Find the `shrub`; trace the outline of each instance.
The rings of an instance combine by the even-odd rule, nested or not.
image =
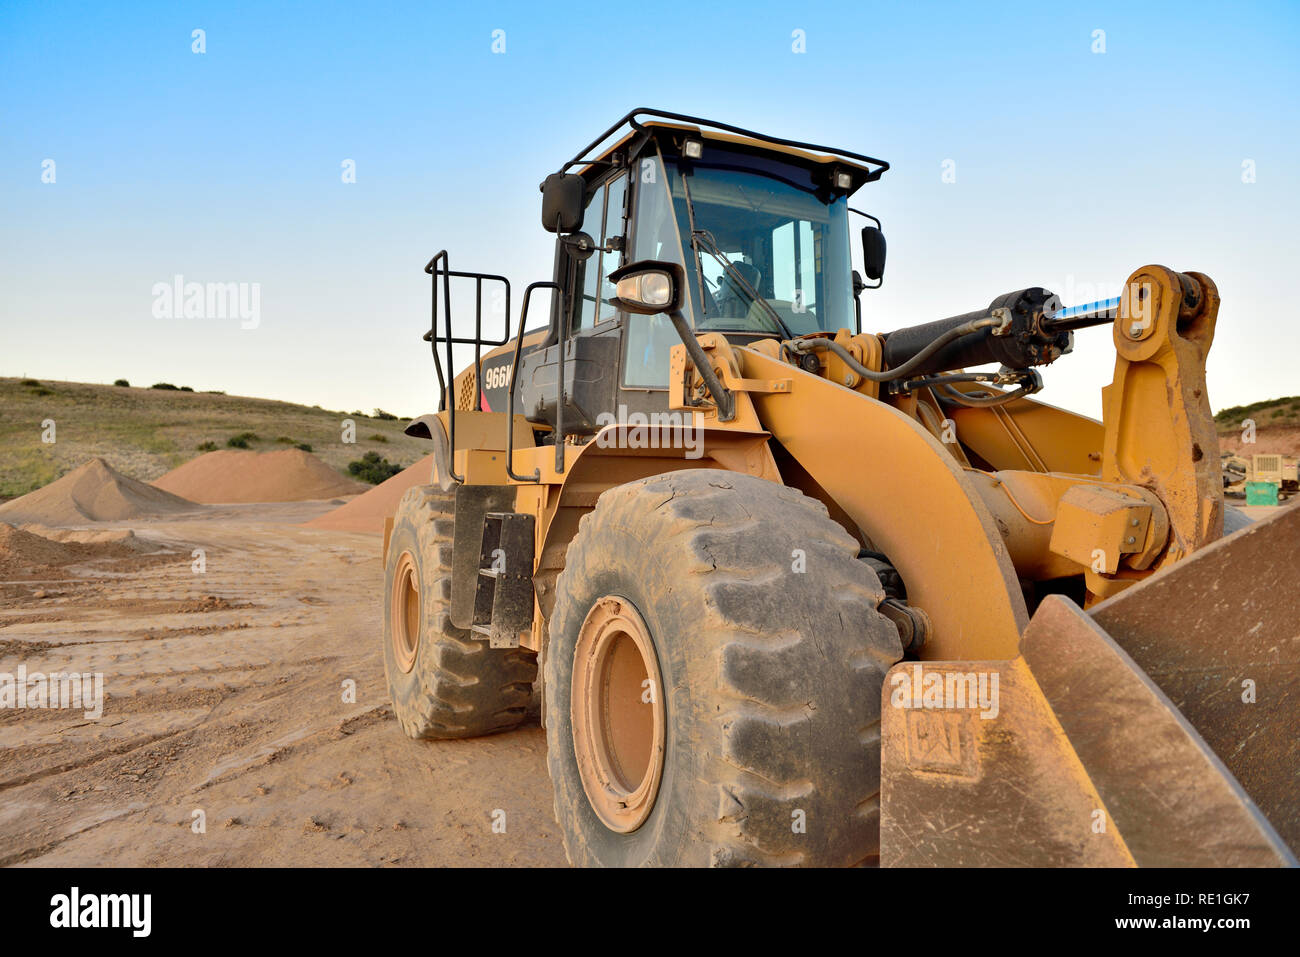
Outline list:
[[[178,391],[189,392],[193,393],[195,391],[192,387],[186,386],[181,386]]]
[[[388,439],[384,434],[376,433],[369,436],[369,440],[374,442],[387,443]]]
[[[216,443],[210,440],[203,442],[196,446],[196,450],[202,452],[208,452],[216,450],[218,447]]]
[[[360,460],[355,460],[348,465],[348,472],[355,478],[373,485],[378,484],[392,477],[402,471],[402,467],[383,458],[376,451],[370,451],[365,453]]]
[[[378,408],[375,408],[373,418],[381,420],[393,421],[397,420],[397,416]]]
[[[130,384],[128,380],[123,378],[119,378],[114,381],[113,385],[119,387],[130,387]]]
[[[312,447],[309,443],[303,442],[299,442],[292,438],[285,436],[276,437],[275,443],[289,445],[295,448],[309,453],[313,451]]]
[[[27,388],[28,393],[38,396],[46,396],[55,395],[54,391],[45,387],[39,380],[29,379],[23,379],[20,384]]]
[[[178,387],[170,383],[160,382],[152,385],[150,389],[158,390],[179,391]]]
[[[258,436],[252,432],[246,431],[231,437],[227,440],[227,446],[232,448],[247,449],[250,447],[250,442],[258,441]]]

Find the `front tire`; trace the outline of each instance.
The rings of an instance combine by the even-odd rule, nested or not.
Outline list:
[[[667,473],[608,490],[583,519],[559,578],[545,665],[548,760],[567,856],[574,865],[854,865],[878,856],[881,689],[885,673],[903,655],[896,628],[876,610],[884,594],[872,569],[856,558],[859,544],[827,515],[826,507],[790,488],[743,474],[701,469]],[[602,664],[599,637],[606,630],[607,664]],[[649,652],[637,638],[638,622],[643,625]],[[663,691],[659,699],[645,697],[646,686]]]
[[[454,492],[444,492],[435,486],[420,486],[408,490],[397,508],[387,556],[384,613],[384,662],[394,712],[408,737],[443,739],[472,737],[516,728],[526,717],[537,669],[535,653],[519,649],[491,649],[486,640],[475,640],[467,630],[455,627],[450,619],[452,537],[454,525]]]

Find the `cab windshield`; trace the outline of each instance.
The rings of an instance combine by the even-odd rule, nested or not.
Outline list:
[[[710,143],[704,160],[688,164],[668,163],[662,187],[643,181],[638,205],[636,258],[671,258],[686,267],[691,321],[697,330],[783,334],[778,325],[750,289],[766,300],[793,336],[854,326],[847,200],[830,197],[807,169],[762,158],[716,150]],[[692,229],[701,241],[692,249]],[[668,256],[668,244],[678,247]]]

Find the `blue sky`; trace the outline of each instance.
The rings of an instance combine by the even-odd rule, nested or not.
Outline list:
[[[1300,391],[1292,288],[1300,199],[1300,6],[1292,4],[1047,5],[712,3],[611,4],[597,16],[566,7],[514,4],[86,4],[8,1],[0,19],[0,374],[140,384],[163,381],[346,409],[381,407],[410,416],[433,405],[433,366],[420,335],[429,322],[424,262],[445,246],[455,267],[505,273],[517,288],[550,276],[552,238],[538,227],[539,180],[630,107],[651,105],[880,156],[894,167],[854,200],[883,219],[891,254],[884,288],[863,298],[868,327],[878,332],[971,310],[1012,289],[1043,284],[1070,302],[1093,298],[1150,261],[1210,274],[1224,298],[1208,378],[1215,408]],[[179,274],[189,281],[260,284],[260,322],[157,317],[153,287]],[[1114,360],[1107,331],[1081,332],[1076,354],[1045,370],[1046,400],[1095,415]],[[205,30],[206,53],[192,52],[192,30]],[[356,183],[342,183],[343,161],[355,161]],[[493,53],[493,30],[504,30],[505,53]],[[792,52],[794,30],[804,31],[806,53]],[[54,160],[55,182],[42,182],[43,161]],[[1105,53],[1093,53],[1095,30],[1105,30]],[[1255,183],[1241,181],[1245,161],[1254,162]],[[942,182],[945,160],[952,160],[956,182]]]

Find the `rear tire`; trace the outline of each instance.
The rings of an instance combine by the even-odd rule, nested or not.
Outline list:
[[[393,708],[404,732],[411,738],[465,738],[513,729],[525,719],[537,670],[535,653],[517,649],[490,649],[486,639],[476,640],[469,631],[455,627],[449,617],[450,603],[454,492],[444,492],[433,485],[408,489],[397,509],[387,555],[384,612],[384,661]]]
[[[860,545],[815,501],[793,489],[744,474],[701,468],[668,473],[608,490],[582,520],[559,579],[545,662],[545,702],[549,768],[566,852],[573,865],[849,865],[874,862],[879,848],[880,716],[883,676],[903,656],[896,628],[876,610],[884,594],[872,569],[855,557]],[[615,702],[608,722],[589,720],[601,710],[590,699],[574,700],[574,686],[591,689],[592,628],[614,618],[631,637],[642,622],[654,652],[630,681],[616,677],[630,668],[616,655],[604,686],[634,690],[643,671],[663,689],[662,716],[637,721]],[[591,742],[602,726],[653,729],[662,720],[662,742],[621,749],[639,756],[661,750],[641,776],[639,757],[626,785],[628,812],[637,810],[634,784],[652,782],[656,792],[631,831],[610,826],[609,793],[592,800]]]

